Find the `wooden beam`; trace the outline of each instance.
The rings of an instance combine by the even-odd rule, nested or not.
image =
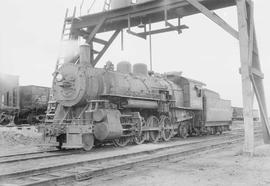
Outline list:
[[[244,146],[243,150],[245,154],[246,153],[250,155],[254,155],[254,134],[253,113],[253,107],[254,93],[251,80],[249,74],[249,68],[251,64],[249,62],[249,55],[250,57],[249,50],[249,44],[248,25],[246,17],[247,14],[246,9],[246,0],[237,0],[238,25],[239,29],[239,41],[240,49],[241,69],[242,85],[243,107],[244,124],[245,136]]]
[[[99,52],[99,51],[92,49],[90,50],[94,53],[92,54],[98,54]]]
[[[100,44],[105,45],[108,43],[108,42],[102,39],[96,38],[97,37],[93,38],[93,41]]]
[[[264,107],[264,103],[265,101],[261,99],[260,92],[260,87],[258,87],[258,82],[256,82],[255,78],[252,74],[251,77],[249,78],[251,78],[255,93],[257,97],[257,101],[260,109],[261,115],[261,121],[263,124],[263,128],[265,125],[265,129],[263,129],[263,133],[265,133],[265,131],[268,135],[268,139],[266,139],[265,143],[269,144],[269,133],[270,127],[268,123],[268,119],[267,114],[265,111]]]
[[[86,41],[88,43],[90,43],[95,36],[96,34],[102,26],[104,23],[104,22],[106,19],[107,18],[103,17],[98,24],[97,24],[88,37]]]
[[[185,0],[188,2],[193,6],[196,8],[203,14],[217,24],[229,33],[234,37],[237,39],[239,39],[239,35],[237,31],[233,28],[226,22],[215,13],[212,11],[211,11],[204,6],[196,0]]]
[[[254,30],[254,37],[253,35],[254,41],[253,46],[253,50],[256,51],[257,55],[254,55],[254,51],[253,54],[252,59],[252,66],[253,72],[252,77],[252,81],[255,92],[256,97],[259,105],[260,111],[261,120],[262,126],[261,124],[263,135],[263,139],[265,144],[270,144],[270,124],[269,124],[267,108],[266,103],[264,89],[263,79],[264,78],[260,77],[260,72],[262,76],[263,75],[261,71],[260,61],[258,53],[257,42],[255,28],[253,28]]]
[[[184,29],[188,29],[189,27],[185,25],[180,25],[182,26],[177,26],[165,28],[156,30],[149,31],[145,32],[137,33],[139,35],[144,36],[148,35],[152,34],[151,35],[163,33],[165,32],[176,31]]]
[[[159,22],[164,20],[164,7],[166,7],[168,11],[168,19],[178,18],[179,14],[175,12],[177,8],[182,9],[181,16],[188,16],[200,13],[200,12],[184,0],[159,0],[157,1],[150,1],[145,3],[108,11],[79,17],[81,19],[73,21],[73,27],[75,30],[89,27],[92,30],[100,21],[102,19],[106,16],[106,20],[103,27],[99,32],[110,31],[114,30],[127,28],[127,18],[129,14],[133,17],[140,17],[144,21],[148,22],[150,18],[152,23]],[[235,5],[235,0],[198,0],[210,10],[223,8]],[[135,22],[132,26],[136,26]],[[140,23],[141,19],[137,22]]]
[[[250,68],[250,73],[251,75],[255,75],[259,78],[264,79],[264,74],[259,70],[255,68],[251,67]]]
[[[263,81],[264,76],[262,72],[261,73],[261,68],[258,49],[257,44],[256,33],[254,23],[254,5],[252,1],[251,0],[247,0],[246,5],[246,18],[248,21],[249,25],[249,39],[250,37],[249,44],[249,62],[251,65],[250,72],[251,72],[250,76],[257,100],[260,110],[262,128],[264,143],[269,144],[270,144],[270,125],[269,123],[265,98],[264,88]]]
[[[100,51],[98,55],[94,60],[92,64],[94,67],[106,51],[117,36],[120,32],[122,30],[116,30],[111,37],[108,42],[107,45],[105,45],[101,51]]]

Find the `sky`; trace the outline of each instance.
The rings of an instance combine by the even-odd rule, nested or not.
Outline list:
[[[20,75],[20,85],[30,85],[51,86],[52,80],[52,75],[61,45],[60,38],[66,8],[72,8],[73,4],[80,4],[81,0],[0,0],[0,19],[1,23],[0,36],[0,72],[9,74]],[[183,18],[182,23],[190,27],[188,30],[184,30],[179,36],[176,32],[170,32],[152,36],[153,54],[153,71],[161,73],[171,71],[182,71],[184,76],[204,82],[209,89],[219,92],[223,99],[232,100],[232,105],[237,106],[242,106],[241,78],[239,73],[240,63],[239,45],[238,41],[203,15],[200,14]],[[264,81],[268,111],[270,108],[270,76],[269,72],[270,68],[270,54],[269,50],[270,38],[269,12],[270,0],[255,0],[255,20],[259,52],[263,73],[266,75]],[[126,60],[132,63],[144,63],[149,64],[149,40],[144,40],[124,33],[124,51],[121,51],[121,39],[118,37],[100,61],[97,67],[102,67],[108,59],[115,64],[121,61]],[[237,28],[236,8],[232,7],[216,11],[215,12],[235,28]],[[102,5],[101,0],[93,7],[93,11],[98,11]],[[89,7],[92,0],[85,0],[85,7]]]

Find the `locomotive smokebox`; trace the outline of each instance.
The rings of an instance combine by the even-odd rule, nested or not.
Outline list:
[[[82,103],[85,99],[87,87],[88,78],[86,74],[86,68],[80,68],[82,67],[71,63],[65,63],[59,68],[57,77],[58,76],[62,77],[60,78],[55,78],[54,81],[53,90],[55,99],[59,101],[58,102],[64,106],[68,107],[76,105]]]
[[[90,57],[91,53],[90,55],[90,46],[88,44],[84,44],[80,46],[80,63],[83,65],[88,65],[92,66],[91,64]]]

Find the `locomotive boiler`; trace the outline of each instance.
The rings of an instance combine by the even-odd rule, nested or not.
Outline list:
[[[80,56],[79,60],[70,61],[63,64],[55,73],[52,91],[54,99],[58,104],[54,117],[53,122],[44,125],[44,141],[59,148],[82,148],[89,151],[95,144],[111,142],[118,146],[124,146],[131,142],[140,144],[146,141],[157,142],[160,140],[168,141],[175,135],[185,138],[192,135],[213,134],[229,129],[229,125],[231,121],[231,110],[230,101],[220,99],[218,94],[210,90],[204,89],[205,84],[198,81],[186,78],[179,72],[174,72],[162,74],[148,72],[146,64],[136,64],[132,67],[129,62],[119,62],[115,71],[112,63],[107,63],[104,68],[93,68],[90,62],[89,45],[82,45],[80,48]]]

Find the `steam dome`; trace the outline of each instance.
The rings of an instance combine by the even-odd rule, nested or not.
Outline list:
[[[122,61],[118,63],[117,66],[117,72],[128,74],[131,73],[131,66],[130,62],[126,61]]]
[[[136,75],[142,75],[147,76],[148,74],[148,72],[147,65],[143,63],[136,63],[138,64],[134,64],[133,67],[133,73]]]

